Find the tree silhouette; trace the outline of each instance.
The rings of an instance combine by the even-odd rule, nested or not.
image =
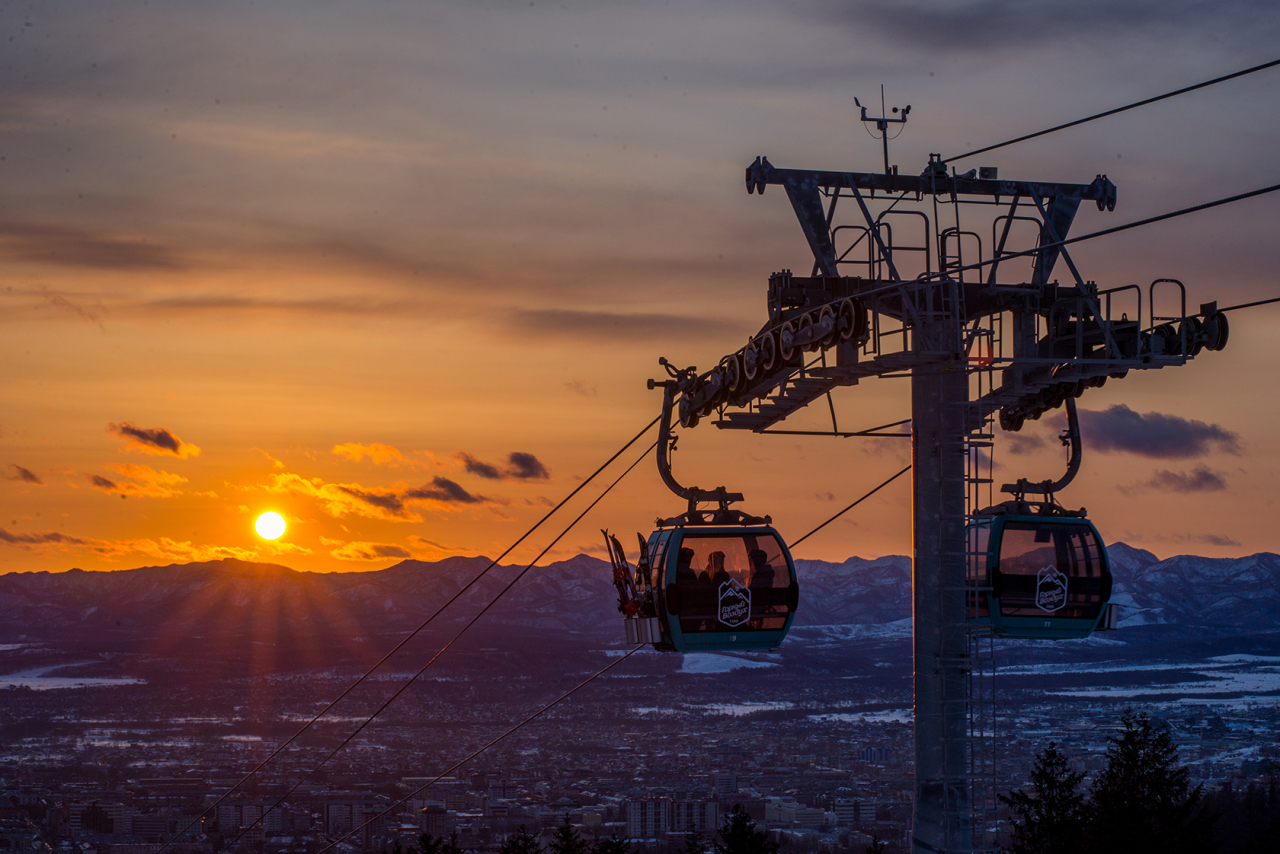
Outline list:
[[[999,800],[1010,809],[1012,826],[1011,843],[1007,850],[1013,854],[1078,854],[1083,839],[1085,797],[1078,789],[1084,775],[1070,771],[1067,759],[1058,749],[1055,742],[1051,742],[1037,757],[1033,770],[1031,792],[1019,790],[1007,795],[999,795]]]
[[[463,854],[458,841],[458,832],[454,830],[448,840],[441,836],[435,836],[425,833],[420,836],[419,841],[421,854]]]
[[[566,812],[563,818],[563,822],[556,830],[549,841],[548,846],[550,854],[589,854],[590,846],[579,834],[575,827],[571,824],[569,816]]]
[[[730,813],[725,818],[718,832],[719,839],[713,840],[713,844],[716,854],[777,854],[779,845],[769,839],[766,832],[756,830],[755,823],[741,804],[735,804]]]
[[[597,839],[591,849],[592,854],[634,854],[632,847],[626,840],[619,838],[616,834],[612,834],[610,837],[606,838]]]
[[[695,828],[686,834],[684,843],[679,850],[679,854],[706,854],[707,842]]]
[[[865,850],[865,854],[882,854],[886,851],[887,843],[885,840],[881,840],[878,836],[873,836],[871,841],[867,846]]]
[[[508,837],[501,845],[500,854],[541,854],[542,849],[537,837],[529,832],[525,825],[521,824],[518,828],[516,833]]]
[[[1213,850],[1212,817],[1200,807],[1201,787],[1188,791],[1189,771],[1177,765],[1177,751],[1168,727],[1154,725],[1146,713],[1135,714],[1128,709],[1121,718],[1122,731],[1119,737],[1110,737],[1106,766],[1091,786],[1086,826],[1086,850],[1098,854],[1121,851],[1131,854],[1194,854]]]

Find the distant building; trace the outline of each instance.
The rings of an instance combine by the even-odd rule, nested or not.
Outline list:
[[[626,805],[626,836],[630,839],[658,839],[670,829],[671,813],[671,801],[667,799],[629,800]]]
[[[671,802],[669,831],[686,833],[695,831],[705,835],[716,831],[719,826],[719,803],[713,800],[682,800]]]
[[[738,779],[736,774],[732,772],[719,772],[712,775],[712,781],[713,793],[718,796],[730,796],[738,793],[739,789]]]

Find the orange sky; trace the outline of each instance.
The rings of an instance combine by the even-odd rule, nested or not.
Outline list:
[[[879,169],[880,147],[857,123],[851,99],[874,100],[879,85],[914,110],[891,158],[917,172],[932,150],[951,154],[1274,58],[1277,26],[1242,3],[1199,9],[1065,11],[1029,6],[983,19],[975,9],[889,4],[709,4],[691,8],[543,4],[366,4],[357,9],[183,3],[133,7],[52,3],[0,11],[7,72],[0,79],[0,316],[6,404],[0,415],[0,571],[105,569],[227,556],[272,560],[311,571],[371,570],[405,558],[499,552],[657,413],[657,357],[707,368],[762,323],[768,273],[811,264],[784,193],[747,196],[741,170],[756,154],[795,168]],[[1230,347],[1184,368],[1136,376],[1087,394],[1080,405],[1097,413],[1115,405],[1215,428],[1230,439],[1163,456],[1086,447],[1085,469],[1064,502],[1088,507],[1106,537],[1167,554],[1237,555],[1280,548],[1273,522],[1280,307],[1235,313]],[[1275,70],[987,156],[1004,177],[1085,182],[1105,171],[1120,189],[1116,213],[1081,210],[1076,234],[1276,182],[1280,73]],[[675,465],[682,480],[745,491],[749,510],[769,514],[794,538],[905,464],[907,442],[732,435],[705,425],[681,438]],[[1086,277],[1110,285],[1174,275],[1188,283],[1189,301],[1241,302],[1275,295],[1277,197],[1269,197],[1079,246],[1074,254]],[[797,556],[833,559],[909,551],[908,486],[904,479],[804,545]],[[553,551],[554,558],[598,548],[600,526],[628,533],[680,509],[647,462]],[[882,379],[839,392],[841,427],[868,427],[909,416],[908,382]],[[1050,442],[1019,456],[1002,440],[996,479],[1056,477],[1062,454]],[[256,538],[252,519],[269,508],[285,514],[291,528],[277,545]],[[827,424],[822,411],[802,414],[796,426]],[[550,534],[512,555],[532,558]]]

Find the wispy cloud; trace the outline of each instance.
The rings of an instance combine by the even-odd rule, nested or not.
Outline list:
[[[163,427],[151,428],[142,428],[131,422],[108,423],[107,432],[125,441],[125,451],[139,451],[144,453],[162,455],[172,455],[184,459],[200,455],[200,448],[182,440],[171,431]]]
[[[1203,466],[1198,466],[1191,473],[1170,471],[1164,469],[1156,471],[1150,479],[1134,486],[1126,486],[1118,487],[1119,491],[1125,494],[1146,491],[1153,491],[1171,493],[1187,493],[1221,491],[1226,489],[1227,485],[1223,476]]]
[[[95,474],[85,475],[93,488],[112,494],[157,498],[167,498],[183,494],[182,490],[176,488],[177,484],[186,483],[187,479],[177,474],[155,469],[147,465],[131,464],[115,464],[110,467],[116,474],[129,479],[117,481]]]
[[[363,444],[354,442],[350,442],[335,445],[330,452],[335,455],[358,463],[367,456],[375,465],[386,465],[397,466],[401,465],[416,466],[415,462],[406,458],[399,450],[394,447],[380,443]]]
[[[176,541],[168,537],[118,540],[107,540],[77,537],[54,531],[28,534],[19,534],[0,528],[0,543],[32,551],[43,551],[51,549],[64,552],[92,554],[105,561],[110,561],[129,554],[141,554],[153,559],[180,562],[196,562],[228,558],[253,560],[259,557],[258,551],[234,546],[197,545],[189,541]]]
[[[284,472],[270,475],[271,483],[264,487],[267,491],[278,494],[294,493],[317,499],[325,512],[334,517],[358,516],[387,521],[421,521],[421,517],[407,508],[395,490],[371,488],[349,483],[327,483],[319,478],[308,479],[294,473]]]
[[[122,271],[172,271],[185,266],[171,250],[152,241],[71,227],[9,221],[0,221],[0,256],[14,260],[90,269]]]
[[[8,480],[18,481],[34,485],[45,486],[45,482],[34,473],[28,469],[15,463],[11,463],[9,467],[11,474],[5,474],[4,478]]]
[[[324,539],[323,544],[327,547],[337,545],[329,553],[334,557],[340,560],[351,561],[374,561],[392,559],[406,559],[412,557],[412,553],[401,546],[390,544],[367,542],[350,542],[344,544],[340,541]]]

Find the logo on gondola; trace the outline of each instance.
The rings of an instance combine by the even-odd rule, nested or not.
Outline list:
[[[1035,604],[1041,609],[1047,612],[1053,612],[1063,607],[1066,603],[1067,589],[1067,578],[1051,564],[1039,570],[1037,577]]]
[[[751,610],[750,590],[744,587],[736,579],[732,578],[720,584],[719,588],[718,611],[718,621],[729,626],[737,626],[747,622]]]

